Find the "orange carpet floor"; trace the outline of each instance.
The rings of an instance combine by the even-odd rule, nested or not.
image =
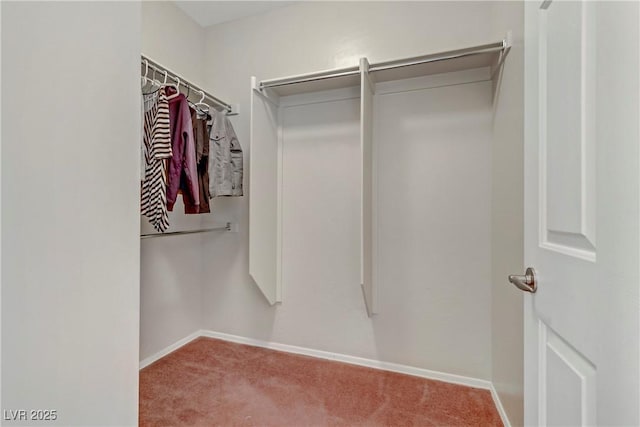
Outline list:
[[[140,371],[140,426],[409,426],[503,426],[489,391],[304,356],[206,338],[198,338]]]

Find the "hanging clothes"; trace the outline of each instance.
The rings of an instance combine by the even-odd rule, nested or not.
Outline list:
[[[173,155],[169,162],[167,194],[167,209],[172,212],[177,197],[178,191],[181,190],[185,207],[185,212],[198,213],[200,205],[200,192],[198,186],[198,179],[195,144],[189,106],[186,97],[180,93],[176,93],[175,89],[168,86],[167,90]]]
[[[209,151],[210,147],[209,140],[210,136],[208,122],[211,117],[208,113],[195,109],[191,109],[191,117],[193,125],[193,132],[195,141],[196,159],[198,175],[198,182],[200,198],[200,206],[199,213],[210,213],[210,208],[209,201],[210,197],[209,186],[209,175],[208,171],[209,165]]]
[[[209,187],[210,197],[231,196],[243,196],[243,154],[240,144],[230,121],[223,112],[215,111],[212,115],[210,134],[209,173],[210,180]]]
[[[166,196],[167,180],[166,159],[173,157],[170,132],[170,122],[168,102],[164,89],[160,88],[154,92],[142,95],[142,102],[144,114],[142,141],[142,149],[144,172],[141,188],[141,213],[148,218],[151,225],[159,232],[165,231],[169,225]]]

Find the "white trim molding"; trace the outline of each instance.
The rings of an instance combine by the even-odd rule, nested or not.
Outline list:
[[[382,370],[406,374],[414,376],[477,388],[490,390],[492,386],[490,381],[440,372],[393,363],[336,353],[296,346],[265,341],[212,331],[206,330],[202,330],[201,335],[205,337],[215,338],[221,340],[281,351],[289,353],[304,355],[322,359],[335,361]]]
[[[499,414],[504,427],[511,427],[509,419],[500,399],[499,395],[493,384],[491,382],[490,390],[494,403]]]
[[[159,351],[156,353],[140,361],[139,366],[140,370],[148,366],[172,352],[187,344],[197,338],[202,337],[201,331],[198,330]]]

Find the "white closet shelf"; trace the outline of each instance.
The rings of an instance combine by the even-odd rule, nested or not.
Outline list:
[[[360,85],[360,73],[359,66],[335,69],[311,73],[261,81],[258,86],[260,90],[267,88],[273,90],[278,96],[285,96],[297,94],[356,86]]]
[[[381,82],[405,79],[417,77],[485,67],[493,67],[498,64],[503,50],[502,42],[500,42],[498,47],[494,47],[495,50],[481,51],[477,51],[465,54],[446,53],[442,53],[413,58],[401,61],[395,61],[383,64],[371,64],[369,72],[374,82]]]
[[[510,34],[505,39],[490,43],[433,53],[420,56],[370,64],[368,73],[373,82],[383,82],[457,71],[486,67],[490,69],[492,77],[494,72],[501,64],[510,48]],[[360,85],[360,66],[354,66],[261,81],[256,88],[260,90],[268,89],[279,96],[283,96],[356,86]]]

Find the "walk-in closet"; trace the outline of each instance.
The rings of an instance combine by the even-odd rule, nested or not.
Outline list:
[[[507,108],[506,102],[522,102],[522,4],[367,3],[295,4],[200,29],[189,15],[206,5],[143,3],[143,55],[233,107],[229,117],[244,152],[245,195],[211,199],[211,213],[185,216],[182,208],[174,207],[167,232],[198,231],[230,223],[234,229],[148,238],[141,242],[141,394],[141,421],[155,422],[165,416],[179,423],[174,407],[166,414],[150,396],[164,395],[148,377],[159,376],[163,356],[179,347],[187,353],[197,336],[290,352],[445,381],[483,391],[490,405],[475,407],[476,412],[489,412],[488,424],[501,421],[490,394],[493,363],[514,384],[522,382],[519,364],[491,359],[493,345],[505,345],[515,354],[521,351],[521,338],[502,343],[498,327],[523,321],[515,313],[491,313],[493,285],[514,304],[521,307],[521,293],[506,282],[505,276],[522,268],[522,231],[517,220],[505,224],[492,240],[492,224],[505,208],[514,217],[522,216],[522,171],[515,168],[506,173],[502,158],[522,163],[522,110]],[[505,255],[503,271],[493,269],[492,241],[497,241],[508,234],[497,250]],[[322,417],[309,404],[300,411],[317,416],[313,424],[331,423],[331,411]],[[519,397],[505,394],[507,409],[521,415]],[[222,397],[202,405],[225,411],[231,404]],[[279,415],[285,424],[297,424],[292,412],[283,409]],[[501,192],[492,199],[494,174],[501,176]],[[205,55],[184,52],[181,47],[202,45]],[[341,413],[335,421],[350,424],[360,422]],[[367,414],[359,421],[384,422],[385,418]],[[260,379],[245,386],[261,395]],[[428,419],[426,414],[412,418],[419,425]],[[156,24],[171,19],[171,29]],[[185,382],[183,388],[198,388],[196,383]],[[247,407],[247,416],[253,416],[257,408]],[[278,418],[264,418],[268,425]]]
[[[241,1],[0,2],[2,66],[2,204],[1,403],[3,425],[231,426],[638,425],[640,392],[640,152],[640,63],[638,2],[540,1]]]

